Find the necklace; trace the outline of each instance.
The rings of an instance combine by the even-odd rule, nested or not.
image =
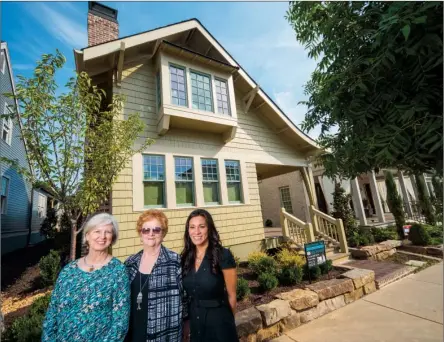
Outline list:
[[[98,266],[103,266],[106,262],[107,258],[108,260],[108,255],[107,255],[102,263],[94,264],[88,264],[86,257],[85,255],[84,260],[85,265],[88,267],[89,272],[91,272],[95,270]]]
[[[142,291],[145,286],[146,285],[149,278],[149,276],[148,275],[142,287],[141,282],[142,274],[139,270],[139,290],[140,288],[139,292],[137,296],[136,302],[138,306],[137,305],[137,310],[141,310],[140,304],[142,303],[143,296]]]

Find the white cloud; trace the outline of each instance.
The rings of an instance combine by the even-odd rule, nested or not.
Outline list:
[[[86,26],[82,21],[82,23],[75,21],[66,15],[54,9],[54,6],[50,7],[43,3],[35,3],[27,6],[29,13],[34,16],[37,20],[51,35],[63,43],[71,47],[79,48],[87,45],[87,35]]]

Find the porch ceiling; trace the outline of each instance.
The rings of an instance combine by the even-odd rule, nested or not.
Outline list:
[[[257,177],[260,181],[261,180],[288,173],[293,172],[299,170],[299,167],[293,166],[280,165],[264,164],[258,164],[257,162],[256,167]]]

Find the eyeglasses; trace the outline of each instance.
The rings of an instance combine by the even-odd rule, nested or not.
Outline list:
[[[156,235],[161,233],[162,229],[161,227],[154,227],[152,228],[143,228],[141,229],[141,233],[145,235],[150,234],[151,230],[154,232],[152,233]]]

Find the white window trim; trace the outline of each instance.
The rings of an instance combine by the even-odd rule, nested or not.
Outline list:
[[[142,188],[144,182],[159,182],[163,183],[163,202],[162,206],[152,205],[145,205],[144,200],[144,198],[142,198],[143,207],[146,209],[152,209],[157,208],[155,209],[165,208],[166,206],[166,163],[165,156],[160,154],[143,153],[142,156]],[[164,179],[163,181],[159,181],[145,180],[144,177],[143,172],[144,174],[143,165],[143,156],[159,156],[163,158],[164,174]],[[142,192],[144,192],[144,189],[142,189]]]
[[[6,193],[5,200],[5,206],[0,208],[0,211],[1,215],[7,215],[8,204],[9,200],[9,196],[10,186],[11,180],[9,176],[3,175],[2,174],[2,178],[4,178],[8,180],[8,184],[7,188],[5,192]]]
[[[243,159],[237,160],[240,164],[241,182],[241,197],[243,201],[240,203],[229,203],[225,169],[225,160],[234,160],[225,153],[220,153],[217,157],[213,154],[201,155],[182,153],[179,154],[171,152],[159,153],[151,153],[147,151],[133,155],[132,160],[132,204],[133,212],[142,212],[147,209],[144,205],[143,182],[143,155],[148,154],[162,155],[165,159],[165,207],[156,206],[155,208],[161,210],[180,210],[193,208],[212,207],[228,207],[250,205],[249,194],[249,186],[247,174],[246,163]],[[180,206],[176,205],[175,170],[174,156],[189,157],[193,159],[194,193],[194,206]],[[210,159],[217,159],[219,175],[220,203],[216,205],[205,204],[203,193],[203,180],[201,166],[201,158]],[[121,200],[116,198],[116,202]]]
[[[289,214],[293,214],[293,203],[292,203],[290,187],[288,186],[281,186],[283,187],[279,187],[280,201],[281,207],[285,208],[286,210]],[[283,199],[283,190],[287,190],[288,188],[289,205],[291,209],[291,212],[289,212],[287,208],[285,206],[284,202],[287,202],[288,205],[288,201]]]
[[[208,69],[204,66],[180,59],[170,55],[160,54],[158,61],[159,67],[161,71],[162,96],[165,101],[162,104],[162,106],[169,106],[181,110],[185,109],[203,115],[213,115],[217,118],[228,118],[237,120],[237,113],[236,104],[234,96],[234,85],[232,75]],[[210,81],[212,101],[212,106],[213,110],[211,112],[204,110],[194,109],[192,105],[191,71],[205,75],[210,76]],[[169,69],[169,65],[181,68],[185,71],[185,85],[187,96],[187,106],[173,105],[171,98],[171,77]],[[229,115],[217,112],[217,100],[215,94],[215,79],[223,80],[227,83],[228,91]],[[168,87],[164,86],[168,83]]]
[[[4,51],[1,51],[1,55],[2,63],[1,68],[0,70],[2,74],[5,74],[6,64],[6,55]]]
[[[38,193],[37,209],[39,218],[42,219],[46,218],[47,214],[47,196],[41,193]],[[43,202],[43,206],[41,202],[41,200]]]
[[[240,160],[230,159],[225,159],[224,162],[223,166],[226,171],[226,167],[225,162],[229,161],[233,161],[238,162],[239,166],[239,181],[231,181],[231,183],[240,183],[240,201],[229,201],[229,199],[228,198],[228,203],[233,204],[241,204],[245,202],[244,198],[243,183],[242,171],[241,162]],[[227,193],[228,191],[228,182],[229,184],[227,177],[226,176],[227,189]]]
[[[3,118],[2,122],[2,126],[1,139],[11,146],[12,142],[13,124],[13,122],[11,118]],[[5,123],[8,127],[9,125],[8,132],[9,130],[6,140],[3,140],[3,132],[5,129]],[[7,102],[5,102],[4,107],[3,113],[5,114],[9,113],[9,106]]]
[[[202,176],[202,185],[206,183],[217,183],[218,197],[218,202],[207,202],[203,202],[208,206],[217,206],[221,204],[221,191],[220,172],[220,167],[218,159],[212,158],[200,158],[201,166],[201,170],[202,168],[202,160],[212,160],[216,161],[216,165],[218,180],[216,181],[205,181],[203,178],[203,173]],[[205,201],[204,194],[203,195],[204,201]]]
[[[175,198],[175,202],[177,207],[179,208],[183,208],[192,207],[196,206],[197,201],[196,196],[196,185],[195,158],[191,156],[175,155],[173,156],[174,162],[174,185],[176,189],[176,183],[192,183],[192,185],[193,199],[192,197],[193,202],[191,203],[178,204],[177,202],[177,198]],[[176,164],[175,165],[176,158],[184,158],[191,159],[192,171],[192,179],[191,181],[187,180],[186,181],[176,180],[175,168]]]

